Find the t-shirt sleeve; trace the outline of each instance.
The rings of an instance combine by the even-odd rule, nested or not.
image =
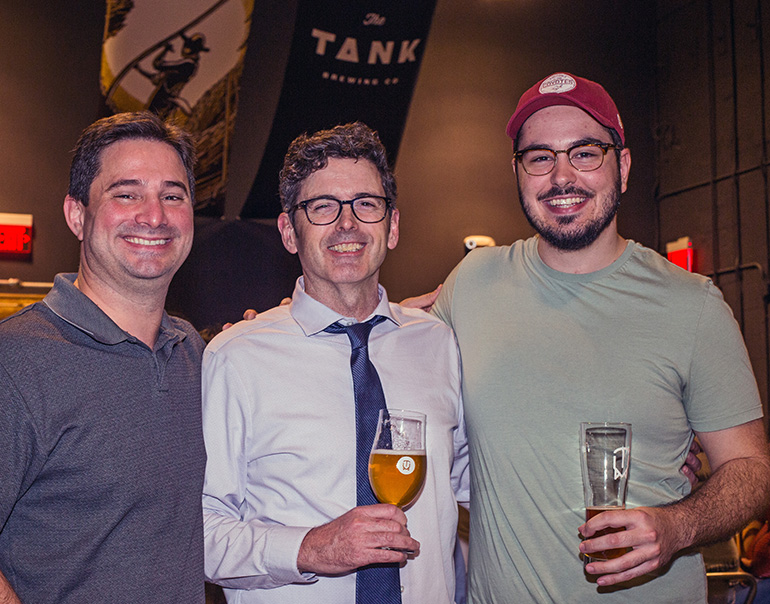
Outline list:
[[[446,324],[453,328],[452,317],[452,301],[455,285],[460,267],[459,263],[452,271],[444,282],[442,289],[438,297],[431,310],[431,314],[442,320]]]
[[[717,286],[709,284],[702,311],[698,322],[689,377],[684,388],[683,398],[688,418],[693,430],[707,432],[721,430],[742,424],[763,417],[762,408],[755,378],[740,329]]]

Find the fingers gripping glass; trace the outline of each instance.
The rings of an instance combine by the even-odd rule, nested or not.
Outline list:
[[[391,204],[390,198],[371,195],[366,195],[350,200],[340,200],[330,196],[323,196],[299,202],[291,211],[296,211],[298,207],[303,209],[309,221],[315,225],[326,225],[331,224],[337,220],[341,214],[343,205],[350,205],[353,213],[357,220],[364,223],[377,223],[384,219]]]
[[[619,146],[609,143],[588,143],[574,146],[565,150],[553,150],[545,148],[527,149],[514,153],[514,157],[522,166],[528,175],[545,175],[551,172],[556,164],[558,153],[566,153],[569,163],[577,170],[583,172],[596,170],[602,166],[605,156],[609,149],[617,149]]]

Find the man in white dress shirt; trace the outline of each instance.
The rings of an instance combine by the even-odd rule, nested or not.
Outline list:
[[[299,256],[303,269],[290,305],[272,309],[217,336],[205,351],[203,367],[204,427],[208,457],[203,499],[207,578],[225,587],[229,602],[339,604],[370,601],[355,580],[360,568],[373,564],[398,563],[397,599],[404,604],[450,604],[455,601],[454,556],[458,502],[468,502],[467,450],[460,390],[460,364],[454,335],[442,322],[420,311],[391,304],[378,280],[380,265],[398,240],[399,213],[395,207],[396,183],[377,135],[360,122],[297,138],[290,147],[281,174],[280,188],[283,211],[277,221],[285,248]],[[369,320],[380,315],[368,339],[368,354],[378,373],[387,406],[421,412],[427,416],[427,478],[421,495],[406,512],[390,504],[357,505],[356,462],[356,407],[351,369],[351,343],[345,334],[324,331],[333,324],[350,325]]]

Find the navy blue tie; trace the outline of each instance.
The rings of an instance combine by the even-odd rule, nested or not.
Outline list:
[[[378,503],[369,483],[368,476],[368,461],[376,431],[379,411],[386,408],[385,398],[378,374],[368,355],[368,337],[373,327],[387,318],[378,315],[367,321],[346,326],[336,322],[323,330],[332,333],[346,333],[350,341],[352,350],[350,360],[354,389],[356,424],[356,457],[357,505],[368,505]],[[395,564],[379,564],[361,568],[357,571],[356,582],[356,604],[401,604],[401,599],[399,565]]]

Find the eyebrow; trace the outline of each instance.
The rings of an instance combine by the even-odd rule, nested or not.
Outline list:
[[[120,179],[109,185],[106,190],[111,191],[117,188],[128,186],[142,186],[144,185],[143,181],[136,179]],[[189,194],[188,188],[183,182],[172,180],[163,181],[164,187],[173,187],[182,189],[187,194]]]
[[[577,146],[589,144],[615,144],[611,141],[606,141],[593,137],[586,137],[571,142],[573,143],[568,144],[565,150]],[[517,150],[521,152],[536,149],[547,149],[552,150],[552,148],[548,145],[540,143],[534,143],[532,144]]]
[[[382,194],[367,192],[359,192],[349,199],[357,199],[365,197],[373,197],[388,198],[384,193]],[[322,194],[307,199],[304,201],[310,201],[314,200],[325,199],[337,201],[344,201],[330,194]]]

